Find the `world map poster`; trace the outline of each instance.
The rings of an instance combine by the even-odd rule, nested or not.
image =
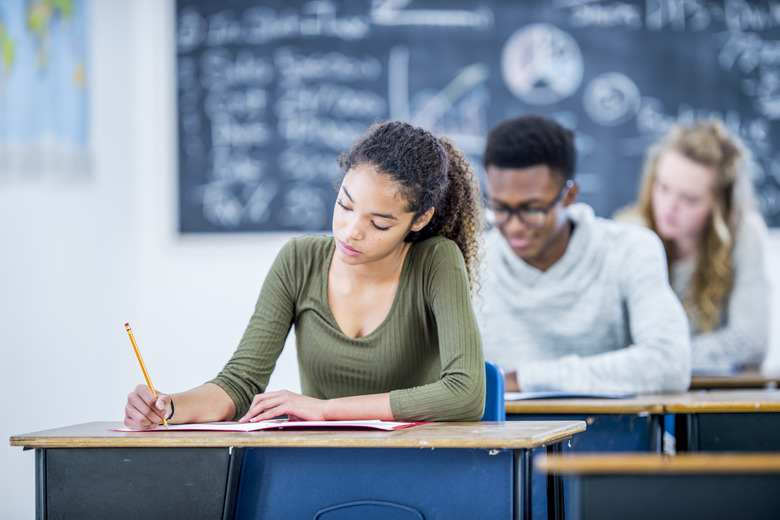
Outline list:
[[[1,0],[0,5],[0,180],[51,177],[70,179],[89,176],[88,136],[87,41],[87,0]]]

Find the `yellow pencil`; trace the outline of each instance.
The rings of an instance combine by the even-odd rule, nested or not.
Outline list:
[[[125,325],[127,331],[136,355],[139,362],[148,386],[157,400],[157,396],[149,376],[140,352],[137,345],[130,327],[128,322]],[[164,426],[167,428],[167,422],[164,417],[162,420]]]

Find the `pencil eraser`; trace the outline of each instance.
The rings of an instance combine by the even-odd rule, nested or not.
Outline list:
[[[129,323],[125,323],[125,326],[128,327],[129,327]]]

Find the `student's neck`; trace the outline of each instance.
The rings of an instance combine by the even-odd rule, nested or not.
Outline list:
[[[546,271],[561,259],[565,253],[571,238],[575,224],[569,219],[566,225],[562,228],[560,233],[548,247],[544,254],[537,258],[526,260],[532,266],[542,271]]]
[[[351,265],[341,262],[337,266],[336,274],[342,282],[353,288],[369,285],[380,285],[398,281],[403,267],[405,258],[412,243],[404,242],[400,247],[382,259],[367,264],[357,265]]]
[[[693,237],[691,238],[686,238],[678,240],[674,242],[674,260],[685,260],[694,257],[698,251],[699,237]]]

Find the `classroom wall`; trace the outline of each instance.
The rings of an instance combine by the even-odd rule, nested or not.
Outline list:
[[[176,175],[173,67],[173,2],[103,0],[90,3],[91,39],[88,74],[91,102],[93,169],[89,180],[72,184],[46,179],[0,184],[0,327],[3,361],[0,466],[0,518],[23,519],[34,517],[34,454],[7,445],[11,435],[91,421],[122,419],[126,394],[143,379],[123,325],[130,321],[155,386],[166,392],[192,387],[212,377],[233,352],[251,312],[261,283],[277,251],[290,235],[262,234],[181,237],[176,233]],[[287,346],[269,386],[299,390],[294,352]],[[772,231],[772,258],[777,266],[780,259],[780,230]],[[767,367],[780,371],[780,348],[773,348]],[[780,300],[774,310],[775,342],[777,346]]]
[[[126,394],[144,380],[124,328],[125,321],[131,324],[155,386],[167,392],[187,388],[211,379],[231,354],[241,336],[270,263],[288,236],[263,234],[211,237],[181,237],[176,233],[174,85],[173,80],[173,2],[104,0],[89,2],[91,24],[89,77],[93,166],[90,179],[75,184],[46,179],[0,184],[0,342],[2,346],[2,420],[0,424],[0,517],[6,519],[34,518],[34,454],[8,445],[9,436],[83,422],[122,419]],[[299,390],[294,354],[286,348],[270,386]]]

